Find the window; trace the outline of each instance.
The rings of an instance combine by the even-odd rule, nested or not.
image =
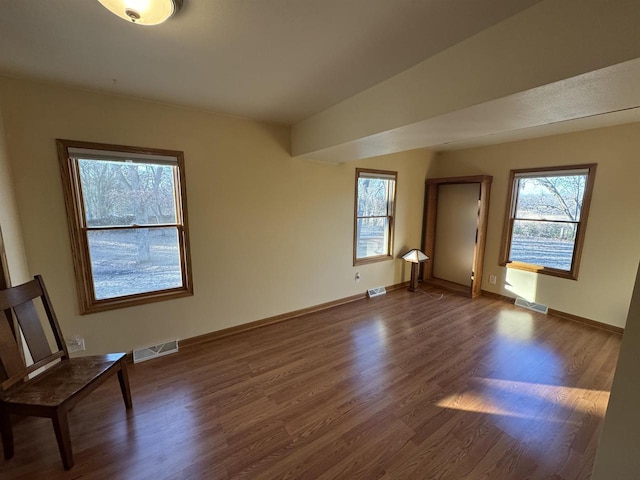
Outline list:
[[[182,152],[59,140],[57,141],[81,314],[88,313],[189,295],[193,293],[191,276],[184,177],[184,161]]]
[[[364,169],[356,169],[355,223],[354,230],[354,265],[392,259],[394,225],[396,172]]]
[[[513,268],[573,279],[577,279],[581,253],[584,240],[591,196],[595,176],[596,164],[536,169],[512,170],[510,177],[510,188],[501,255],[501,264]]]

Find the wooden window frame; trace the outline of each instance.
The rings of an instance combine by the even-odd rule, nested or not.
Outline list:
[[[501,246],[500,259],[500,266],[553,276],[577,281],[589,214],[591,201],[595,179],[597,164],[581,164],[579,165],[572,165],[549,167],[543,167],[511,170],[510,174],[505,216]],[[518,196],[516,185],[518,178],[518,174],[526,174],[562,172],[572,171],[573,170],[587,170],[587,176],[580,215],[580,220],[576,222],[576,235],[570,270],[565,270],[522,262],[510,260],[510,250]]]
[[[397,177],[398,175],[396,171],[390,171],[374,169],[356,168],[355,185],[354,218],[353,245],[353,265],[355,266],[379,262],[393,259],[394,236],[395,228],[395,216],[397,183]],[[382,178],[393,177],[394,182],[393,187],[392,198],[387,200],[387,213],[384,217],[358,216],[358,196],[359,180],[362,174],[374,175],[378,175]],[[359,258],[357,257],[358,237],[358,220],[362,218],[387,218],[389,223],[388,254]]]
[[[80,313],[86,314],[144,304],[193,295],[186,192],[184,158],[183,152],[178,151],[56,139],[56,143],[62,180],[74,268]],[[69,148],[84,149],[131,154],[135,156],[158,156],[175,158],[177,167],[174,179],[176,202],[176,223],[155,225],[149,228],[175,227],[177,231],[182,273],[182,286],[178,287],[103,299],[96,299],[87,236],[92,229],[86,225],[84,206],[80,184],[78,161],[70,155]],[[132,225],[125,228],[130,229],[150,227]],[[101,231],[115,227],[100,227]]]

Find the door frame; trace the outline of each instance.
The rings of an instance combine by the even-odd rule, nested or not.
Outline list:
[[[0,224],[0,290],[2,290],[11,287],[12,285],[8,268],[8,263],[4,246],[5,245],[2,233],[2,227]],[[4,312],[0,312],[0,321],[7,321],[14,335],[18,339],[18,327],[14,318],[13,317],[11,310],[5,310]],[[24,353],[22,341],[17,341],[18,348],[24,359]]]
[[[437,178],[427,179],[425,185],[425,196],[422,241],[422,249],[429,258],[422,266],[422,277],[423,283],[452,290],[466,295],[475,298],[481,295],[481,290],[488,215],[491,184],[493,177],[486,175],[468,176]],[[433,272],[433,266],[435,247],[435,238],[437,219],[438,194],[440,185],[465,184],[476,184],[480,184],[480,193],[478,203],[478,212],[476,226],[476,238],[474,249],[471,277],[472,281],[470,286],[459,284],[455,282],[434,277]]]

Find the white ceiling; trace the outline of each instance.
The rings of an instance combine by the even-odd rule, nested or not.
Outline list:
[[[436,150],[470,147],[581,130],[637,121],[640,109],[640,0],[544,0],[408,69],[294,125],[292,129],[292,156],[334,162],[341,162],[425,147]]]
[[[324,110],[535,4],[538,0],[184,0],[185,6],[177,16],[161,26],[143,27],[129,24],[111,14],[95,0],[0,0],[0,73],[47,79],[77,86],[172,103],[209,109],[223,113],[288,124],[293,124]]]

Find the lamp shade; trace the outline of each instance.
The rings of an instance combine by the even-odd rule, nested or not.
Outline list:
[[[164,22],[178,11],[182,4],[182,0],[97,0],[107,9],[119,17],[130,22],[142,25],[156,25]]]
[[[429,259],[429,257],[421,251],[417,249],[413,249],[408,252],[402,256],[403,259],[409,262],[416,263],[420,263],[425,261]]]

